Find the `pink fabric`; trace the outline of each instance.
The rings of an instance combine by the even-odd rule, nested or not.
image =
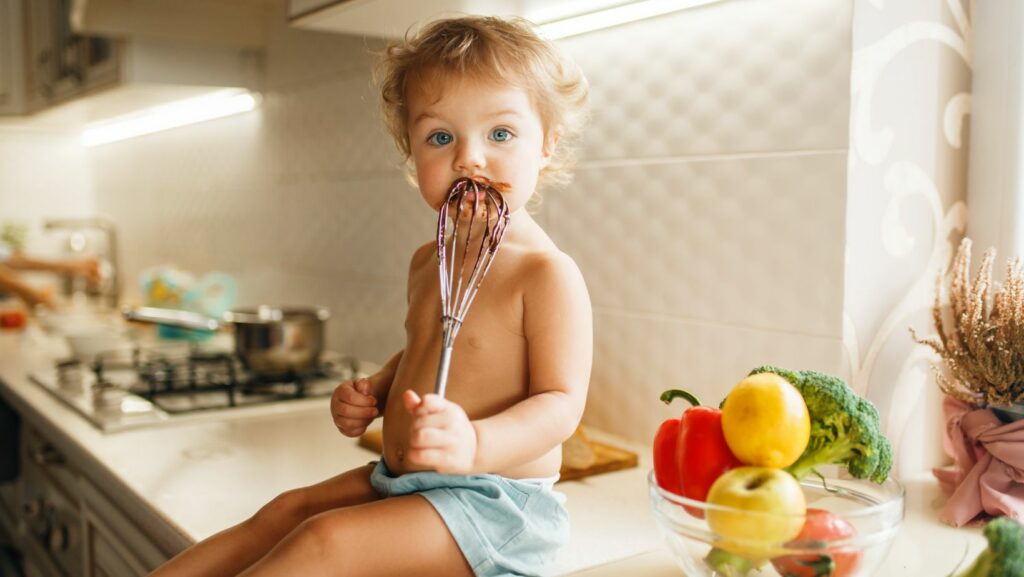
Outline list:
[[[955,467],[937,468],[933,471],[948,499],[939,516],[942,521],[960,527],[980,516],[1007,516],[1024,521],[1024,420],[1005,424],[988,409],[973,409],[961,402],[947,396],[942,404],[946,421],[945,450],[955,460]]]

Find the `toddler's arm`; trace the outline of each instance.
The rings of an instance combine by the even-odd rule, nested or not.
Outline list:
[[[583,414],[591,371],[593,348],[592,310],[589,296],[583,277],[575,263],[567,254],[557,253],[538,262],[523,281],[524,291],[524,326],[528,347],[530,378],[530,392],[528,398],[496,415],[472,422],[477,434],[477,448],[474,469],[484,471],[503,470],[537,458],[557,447],[573,434]]]

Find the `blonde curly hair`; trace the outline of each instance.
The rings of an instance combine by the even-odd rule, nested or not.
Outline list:
[[[386,126],[411,171],[410,159],[411,153],[408,131],[408,90],[413,84],[428,91],[437,91],[449,78],[463,76],[515,85],[527,91],[542,120],[546,138],[554,137],[558,143],[547,166],[540,173],[540,185],[565,184],[570,180],[578,139],[588,115],[589,87],[580,69],[551,43],[541,38],[526,20],[476,16],[434,21],[415,33],[407,33],[403,39],[388,44],[377,63],[376,79],[381,95],[381,108]]]

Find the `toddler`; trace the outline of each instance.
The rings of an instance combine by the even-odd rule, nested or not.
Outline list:
[[[523,22],[487,17],[469,17],[434,22],[418,33],[388,47],[380,63],[383,112],[390,132],[409,163],[410,173],[426,203],[436,212],[444,205],[453,181],[466,176],[510,185],[503,194],[513,214],[500,250],[457,337],[445,398],[433,394],[442,337],[436,239],[431,239],[413,253],[409,268],[405,347],[370,378],[339,384],[329,405],[339,432],[352,438],[363,433],[374,418],[382,415],[384,448],[381,460],[308,487],[284,492],[246,521],[197,544],[158,570],[155,575],[281,575],[398,576],[540,575],[549,570],[557,549],[568,540],[568,520],[561,495],[552,489],[561,465],[561,443],[572,435],[583,413],[592,359],[592,311],[583,278],[572,259],[560,251],[525,208],[541,182],[564,178],[572,137],[576,135],[587,105],[587,85],[579,70]]]

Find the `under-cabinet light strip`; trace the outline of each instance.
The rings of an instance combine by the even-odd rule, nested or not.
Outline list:
[[[593,31],[640,20],[713,3],[722,0],[643,0],[541,24],[539,26],[541,33],[549,39],[558,39]]]
[[[81,136],[81,142],[86,146],[96,146],[148,134],[250,111],[258,105],[259,95],[243,89],[224,89],[206,94],[158,106],[135,113],[87,125]]]

